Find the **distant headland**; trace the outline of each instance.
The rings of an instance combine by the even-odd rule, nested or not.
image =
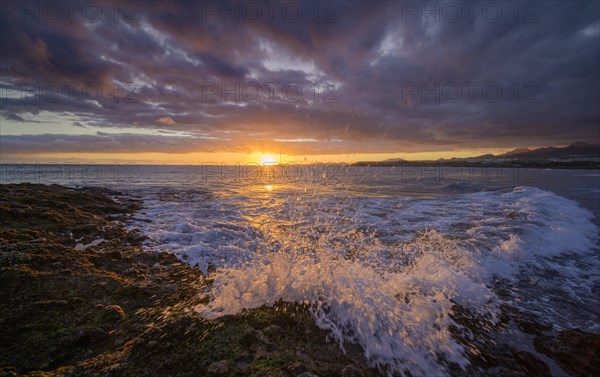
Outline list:
[[[600,169],[600,144],[592,144],[580,141],[571,144],[566,147],[546,147],[534,149],[522,148],[518,148],[500,155],[487,154],[473,157],[461,158],[442,159],[427,161],[411,161],[400,158],[380,161],[360,161],[351,165],[356,166],[398,166],[432,164],[445,166],[510,167],[555,168],[570,168],[593,169]]]

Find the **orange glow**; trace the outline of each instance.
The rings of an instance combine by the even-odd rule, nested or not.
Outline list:
[[[261,164],[264,165],[271,165],[278,164],[279,162],[279,157],[269,154],[263,154],[265,155],[261,155],[260,160]]]
[[[203,152],[174,154],[162,153],[58,153],[2,155],[1,163],[19,162],[62,163],[98,163],[102,164],[123,163],[170,165],[235,164],[249,164],[272,165],[280,163],[289,164],[334,163],[351,163],[359,161],[378,161],[395,158],[401,158],[414,161],[423,160],[436,160],[440,158],[465,157],[472,157],[488,153],[499,154],[510,150],[505,148],[485,148],[480,149],[456,150],[433,152],[403,153],[377,153],[298,155],[260,153],[218,152]]]

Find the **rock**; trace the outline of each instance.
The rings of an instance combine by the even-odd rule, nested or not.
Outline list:
[[[34,305],[41,306],[45,306],[49,307],[51,306],[60,307],[64,307],[68,306],[68,302],[65,300],[42,300],[34,302]]]
[[[255,359],[266,358],[268,358],[272,356],[271,352],[266,349],[265,347],[261,346],[259,348],[258,346],[254,354]]]
[[[496,377],[527,377],[531,376],[550,377],[552,376],[550,369],[543,361],[531,353],[523,351],[518,351],[512,346],[505,344],[497,344],[489,343],[483,348],[479,348],[477,357],[472,357],[472,362],[471,367],[476,370],[481,369],[485,371],[485,376]],[[473,374],[473,369],[471,369],[468,375]]]
[[[528,352],[522,351],[514,353],[516,364],[518,365],[519,369],[524,371],[526,376],[532,376],[553,377],[550,369],[544,362],[534,355]]]
[[[121,367],[122,366],[118,363],[116,363],[108,367],[108,375],[111,376],[118,376],[119,374],[119,370]]]
[[[98,226],[95,224],[83,224],[85,225],[80,225],[72,228],[72,232],[74,236],[79,237],[85,235],[94,234],[98,232],[99,230]]]
[[[65,347],[75,347],[79,348],[86,347],[96,344],[108,338],[106,331],[100,328],[91,328],[82,330],[75,334],[71,336],[61,339],[61,344]]]
[[[543,333],[543,332],[552,330],[553,326],[551,324],[543,323],[535,315],[528,313],[517,312],[513,317],[516,323],[518,328],[522,331],[528,334],[535,334],[537,335]]]
[[[9,377],[18,376],[16,368],[11,366],[4,366],[0,367],[0,376],[7,377]]]
[[[351,364],[344,367],[341,372],[341,376],[344,377],[364,377],[364,373],[353,365],[352,366]]]
[[[87,330],[83,331],[79,334],[80,340],[89,341],[92,343],[103,340],[104,339],[108,337],[106,331],[100,328],[94,328]]]
[[[275,325],[271,325],[262,330],[262,331],[265,336],[270,339],[278,339],[284,337],[285,332],[284,331],[280,326]]]
[[[112,250],[114,251],[107,252],[106,255],[107,256],[113,259],[123,259],[123,253],[117,250]]]
[[[128,234],[124,240],[130,244],[137,245],[135,244],[140,244],[145,241],[148,237],[144,235],[137,233],[131,233],[133,234]]]
[[[211,364],[208,368],[209,375],[210,374],[220,376],[225,376],[229,374],[230,369],[231,365],[231,361],[229,360],[222,360]]]
[[[534,340],[534,344],[537,351],[550,357],[556,361],[560,367],[572,376],[596,376],[600,375],[600,335],[584,332],[578,329],[561,331],[556,336],[539,336]]]
[[[340,376],[340,372],[347,364],[366,365],[363,354],[343,354],[335,342],[327,342],[327,332],[317,328],[307,306],[278,302],[274,306],[252,309],[236,315],[207,320],[185,310],[198,304],[198,294],[208,304],[212,280],[184,264],[172,253],[162,254],[145,251],[138,245],[127,245],[123,241],[131,233],[125,224],[106,214],[127,212],[122,205],[111,200],[104,192],[40,185],[3,185],[0,194],[0,270],[2,280],[0,322],[5,325],[0,332],[0,375],[63,375],[150,376],[155,375],[190,376],[246,376],[252,373],[262,376],[297,376],[304,372],[303,377]],[[26,203],[32,204],[19,219],[4,214],[9,202]],[[78,226],[95,223],[98,231],[78,239],[70,236]],[[74,247],[80,242],[83,246],[104,239],[102,245],[77,252]],[[106,254],[111,251],[122,252],[122,260]],[[378,375],[365,367],[364,372],[367,376]],[[45,237],[38,243],[27,242]]]
[[[289,375],[279,369],[267,369],[251,374],[250,377],[286,377]]]
[[[250,346],[254,343],[259,339],[259,335],[258,331],[251,327],[248,328],[243,331],[243,338],[242,336],[241,343],[245,346]]]
[[[297,375],[296,377],[319,377],[319,376],[313,373],[307,371]]]
[[[252,338],[257,336],[258,334],[257,330],[256,330],[252,327],[248,327],[248,328],[244,330],[243,335],[245,337]]]
[[[122,320],[126,318],[126,315],[123,309],[118,305],[109,305],[105,307],[104,308],[105,313],[104,317],[108,320],[118,321]]]

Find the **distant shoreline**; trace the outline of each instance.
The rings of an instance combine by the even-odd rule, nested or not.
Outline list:
[[[396,162],[398,161],[388,162],[383,161],[377,162],[364,161],[351,164],[350,166],[369,167],[393,167],[416,166],[432,166],[441,167],[464,168],[508,168],[559,169],[582,170],[596,170],[600,169],[600,161],[570,162],[566,162],[562,163],[558,162],[525,161],[511,162],[512,163],[504,162],[500,163],[496,162],[487,162],[479,161],[467,162],[463,161],[457,162],[441,161],[408,161]]]
[[[354,167],[388,167],[421,166],[449,167],[464,168],[478,167],[485,168],[491,167],[498,168],[525,168],[548,169],[568,169],[595,170],[600,169],[600,161],[570,162],[553,162],[529,161],[507,162],[467,161],[435,161],[420,160],[416,161],[362,161],[351,163],[316,162],[308,163],[299,163],[293,162],[263,165],[254,163],[248,163],[244,164],[240,163],[232,164],[219,163],[189,164],[176,164],[164,165],[160,164],[114,163],[100,163],[90,162],[86,163],[66,162],[0,162],[0,168],[5,167],[24,166],[22,167],[37,166],[41,167],[64,166],[80,167],[93,166],[152,167],[189,167],[217,166],[236,167],[256,167],[273,168],[295,166],[331,166]]]

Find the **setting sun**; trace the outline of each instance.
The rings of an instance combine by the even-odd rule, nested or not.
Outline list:
[[[260,160],[263,165],[272,165],[279,164],[280,162],[278,158],[274,155],[268,154],[264,154],[266,155],[262,155]]]

